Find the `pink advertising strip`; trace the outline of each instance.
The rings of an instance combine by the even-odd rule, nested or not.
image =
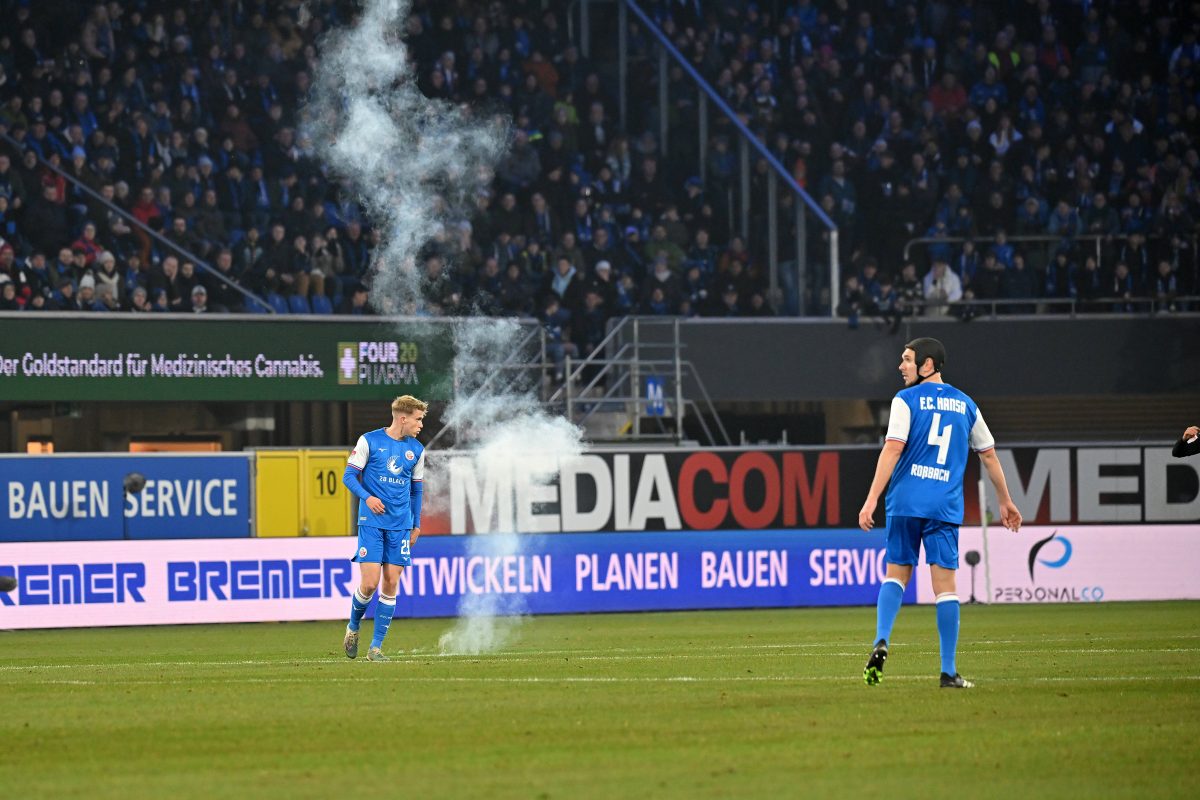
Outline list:
[[[17,575],[19,585],[15,591],[0,596],[0,629],[46,628],[338,619],[347,616],[350,596],[357,582],[357,569],[349,560],[357,543],[354,537],[276,539],[26,543],[0,545],[0,573]]]
[[[1111,526],[1030,526],[1013,533],[997,526],[988,528],[991,596],[986,598],[986,577],[989,565],[982,561],[975,567],[974,590],[977,600],[999,603],[1080,602],[1139,600],[1200,599],[1200,527],[1193,525],[1115,525]],[[965,558],[969,550],[983,554],[981,530],[964,526],[960,532],[959,550],[958,595],[965,602],[971,594],[971,570]],[[932,603],[934,598],[924,565],[916,572],[918,603]]]

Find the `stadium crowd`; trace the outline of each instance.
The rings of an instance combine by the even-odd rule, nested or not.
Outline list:
[[[1134,310],[1133,299],[1151,297],[1182,309],[1173,299],[1198,292],[1196,251],[1199,18],[1185,2],[1008,0],[1001,2],[794,0],[775,2],[662,0],[643,4],[681,51],[838,225],[845,283],[833,298],[845,315],[961,314],[961,298],[1027,300],[1017,311],[1067,297],[1117,311]],[[190,312],[259,310],[236,287],[259,293],[281,312],[371,314],[370,267],[379,236],[344,183],[323,168],[301,118],[326,30],[353,22],[356,4],[347,0],[123,0],[94,4],[52,0],[0,0],[0,309]],[[733,227],[738,172],[737,133],[715,113],[704,151],[695,136],[698,89],[677,65],[668,72],[670,148],[659,151],[654,41],[635,23],[630,34],[629,118],[619,126],[613,57],[585,60],[557,3],[415,0],[404,34],[423,93],[512,117],[515,138],[455,252],[426,249],[423,314],[487,313],[537,315],[567,350],[588,352],[612,316],[632,313],[762,317],[781,310],[765,288],[765,213],[758,203],[748,231]],[[828,236],[810,221],[808,312],[819,308]],[[110,202],[182,249],[168,248],[112,211]],[[754,158],[750,182],[761,199],[767,164]],[[783,190],[781,220],[792,220],[792,196]],[[783,258],[795,257],[791,235],[780,235]]]

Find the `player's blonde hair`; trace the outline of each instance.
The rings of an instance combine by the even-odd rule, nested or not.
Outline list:
[[[428,403],[420,400],[411,395],[403,395],[395,398],[391,404],[391,411],[395,414],[409,415],[417,411],[427,411],[428,407]]]

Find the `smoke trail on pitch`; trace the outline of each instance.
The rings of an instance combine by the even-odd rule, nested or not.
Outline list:
[[[383,236],[372,265],[371,301],[380,312],[409,314],[421,310],[421,270],[416,258],[430,242],[436,243],[439,254],[454,256],[461,222],[466,219],[479,192],[488,186],[511,137],[509,120],[476,118],[470,110],[421,95],[403,38],[411,0],[364,0],[362,13],[355,25],[329,33],[321,42],[321,54],[303,133],[311,136],[333,177],[346,180]],[[455,426],[459,447],[470,446],[454,457],[470,459],[478,476],[498,469],[511,475],[517,463],[528,482],[546,484],[556,479],[561,459],[580,452],[580,431],[565,420],[549,417],[537,403],[536,388],[494,368],[520,346],[525,329],[513,320],[463,319],[455,325],[457,399],[446,409],[446,419]],[[519,596],[467,594],[460,603],[458,624],[443,636],[439,646],[446,653],[491,652],[508,642],[526,607]],[[469,555],[520,555],[522,548],[516,513],[475,521],[476,535],[468,538]],[[437,457],[431,460],[427,484],[444,481],[447,476]],[[426,498],[436,504],[436,491]]]
[[[356,25],[330,32],[321,42],[321,55],[305,117],[304,132],[311,135],[321,157],[334,176],[345,180],[383,235],[372,266],[371,302],[381,313],[412,313],[420,308],[421,270],[416,258],[426,244],[435,240],[443,253],[456,248],[458,223],[466,219],[471,202],[491,181],[494,166],[509,146],[508,120],[476,118],[469,109],[441,100],[429,99],[420,92],[403,36],[412,0],[366,0]]]
[[[533,486],[546,486],[558,478],[561,461],[581,452],[581,430],[562,417],[551,416],[539,405],[535,390],[522,382],[521,371],[497,369],[519,348],[527,329],[511,319],[474,318],[462,320],[455,332],[459,382],[456,398],[446,409],[446,421],[455,427],[459,443],[468,446],[453,458],[468,459],[477,480],[526,481]],[[445,654],[476,654],[496,651],[512,639],[527,608],[520,594],[468,593],[460,600],[456,624],[440,638],[439,649]],[[468,556],[496,557],[522,554],[524,541],[519,522],[522,511],[503,501],[489,520],[474,520],[477,535],[468,537]],[[527,491],[518,491],[517,496],[528,496]]]

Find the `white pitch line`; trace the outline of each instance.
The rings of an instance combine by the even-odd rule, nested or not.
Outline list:
[[[861,677],[841,674],[820,676],[682,676],[614,677],[610,676],[514,677],[483,676],[473,677],[445,676],[424,677],[412,676],[386,676],[389,682],[465,684],[470,683],[493,684],[660,684],[683,683],[814,683],[861,684]],[[1103,676],[986,677],[976,679],[977,685],[985,687],[991,684],[1091,683],[1183,682],[1200,681],[1200,675],[1149,676],[1117,675]],[[32,685],[122,686],[126,685],[149,686],[194,685],[201,680],[192,681],[175,679],[158,680],[140,679],[122,681],[101,681],[58,679],[48,679],[27,682]],[[364,678],[231,678],[218,681],[223,684],[269,684],[362,683]],[[922,675],[895,675],[886,677],[888,682],[927,682],[932,685],[935,679]]]
[[[777,647],[766,653],[744,654],[724,648],[713,648],[705,652],[686,652],[640,653],[629,651],[623,654],[591,655],[596,651],[557,651],[503,654],[440,656],[442,655],[394,656],[392,662],[408,665],[428,664],[435,660],[450,659],[457,663],[478,662],[511,664],[544,662],[548,656],[570,661],[630,662],[634,661],[727,660],[741,658],[846,658],[863,656],[863,649],[835,651],[783,653]],[[0,673],[30,672],[52,670],[88,669],[99,670],[149,668],[268,666],[279,667],[346,663],[346,658],[307,659],[183,661],[127,662],[75,664],[37,664],[0,666]],[[1094,655],[1140,653],[1197,653],[1200,648],[1091,648],[1083,646],[1074,648],[977,649],[968,647],[963,651],[972,655],[1030,655],[1081,654]],[[936,653],[936,648],[892,646],[898,653],[921,655]],[[573,653],[568,657],[558,653]]]
[[[120,663],[7,665],[0,667],[0,672],[16,673],[55,670],[106,670],[147,668],[266,667],[285,667],[318,664],[345,664],[348,660],[341,658],[291,659],[267,660],[125,662]],[[714,652],[654,653],[606,655],[577,655],[570,657],[554,657],[554,663],[561,659],[567,662],[629,662],[699,660],[705,661],[773,658],[857,658],[863,655],[863,650],[784,653],[778,652],[741,654],[718,650]],[[1082,654],[1093,655],[1187,653],[1200,653],[1200,648],[1075,648],[1051,650],[1047,649],[968,649],[964,651],[970,655],[1047,655]],[[546,656],[535,655],[504,655],[452,656],[454,663],[524,664],[546,662]],[[443,657],[434,655],[411,657],[398,655],[391,658],[391,663],[407,665],[429,665]],[[935,647],[901,648],[893,646],[893,650],[905,655],[929,655],[939,652]]]

